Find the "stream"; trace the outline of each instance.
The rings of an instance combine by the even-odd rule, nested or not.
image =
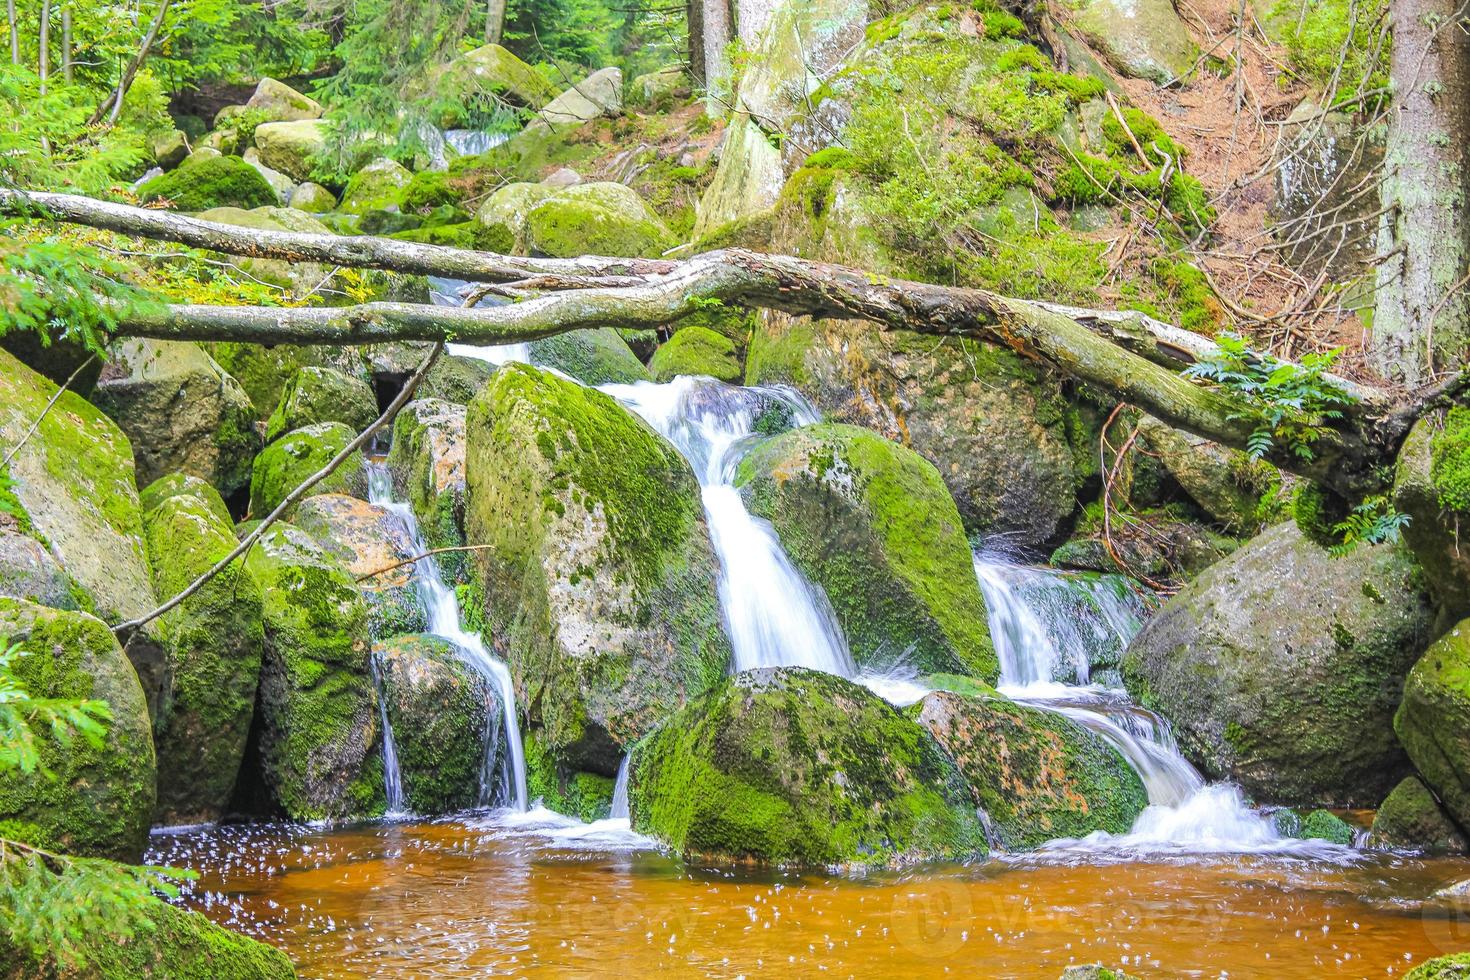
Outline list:
[[[468,665],[485,676],[503,700],[504,729],[488,733],[479,809],[430,821],[405,814],[386,713],[383,720],[390,818],[377,824],[335,828],[266,823],[155,833],[147,862],[198,869],[179,900],[224,924],[283,946],[306,978],[640,975],[655,973],[717,977],[927,975],[1056,978],[1067,965],[1098,962],[1151,976],[1313,978],[1401,975],[1414,963],[1470,944],[1462,914],[1429,898],[1436,889],[1464,877],[1467,865],[1280,837],[1269,814],[1249,807],[1235,786],[1207,783],[1179,752],[1166,721],[1131,702],[1116,671],[1121,652],[1148,614],[1148,600],[1118,576],[1079,575],[1031,566],[981,547],[973,562],[1001,666],[998,689],[1015,700],[1071,718],[1115,746],[1145,783],[1149,804],[1129,833],[1053,841],[1033,852],[857,876],[828,876],[699,866],[674,859],[628,827],[626,758],[619,771],[610,817],[589,825],[551,812],[529,799],[510,672],[461,621],[455,598],[431,559],[418,564],[414,578],[432,631],[450,641]],[[814,408],[793,392],[681,377],[673,381],[602,387],[676,445],[695,470],[720,570],[719,599],[733,648],[732,670],[787,664],[848,676],[898,705],[913,704],[930,689],[902,665],[878,674],[858,670],[827,599],[791,562],[770,524],[750,514],[733,482],[739,459],[771,419],[801,426],[819,419]],[[424,551],[412,510],[395,497],[385,468],[368,463],[372,500],[395,512]],[[526,345],[458,351],[501,363],[530,357]],[[435,281],[442,302],[455,302],[455,282]]]

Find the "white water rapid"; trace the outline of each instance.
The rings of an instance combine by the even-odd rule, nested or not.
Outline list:
[[[428,620],[428,631],[448,641],[465,663],[488,681],[500,699],[506,748],[509,764],[500,775],[500,797],[521,812],[528,809],[526,770],[511,675],[506,665],[487,650],[479,635],[463,630],[456,593],[443,580],[433,559],[428,558],[414,564],[414,581]],[[409,505],[393,499],[391,478],[386,467],[378,463],[367,463],[370,501],[391,510],[406,526],[417,555],[429,550],[422,537],[416,518]],[[479,802],[483,805],[493,802],[491,790],[498,774],[490,771],[495,753],[494,739],[487,737],[484,766],[480,779]],[[385,765],[387,769],[391,733],[385,714]],[[390,789],[399,780],[394,757],[394,771],[388,778]]]
[[[387,809],[385,816],[391,819],[403,816],[407,813],[404,803],[401,774],[393,731],[387,707],[386,691],[381,664],[376,649],[370,654],[369,663],[378,701],[383,743],[382,751]]]
[[[681,376],[663,385],[645,382],[604,386],[600,389],[615,397],[663,435],[687,458],[698,478],[712,543],[721,566],[720,599],[733,650],[732,669],[738,671],[767,666],[798,666],[853,677],[855,667],[842,632],[823,594],[809,583],[793,565],[770,524],[750,514],[733,482],[736,466],[751,441],[759,436],[756,426],[761,418],[780,418],[783,427],[818,422],[817,410],[797,394],[783,389],[731,386],[709,378]]]
[[[1019,565],[993,555],[976,554],[974,565],[986,604],[991,633],[1002,668],[998,690],[1014,700],[1067,716],[1114,745],[1140,776],[1150,802],[1127,835],[1113,836],[1100,831],[1080,840],[1060,840],[1043,846],[1042,851],[1125,857],[1161,853],[1241,853],[1287,850],[1342,854],[1337,845],[1281,837],[1270,815],[1250,808],[1238,788],[1229,784],[1209,784],[1180,753],[1166,720],[1133,703],[1110,667],[1108,682],[1091,682],[1096,661],[1114,664],[1142,622],[1142,606],[1114,577],[1081,576]]]

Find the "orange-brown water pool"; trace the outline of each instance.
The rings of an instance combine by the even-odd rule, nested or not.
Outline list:
[[[155,836],[150,860],[200,871],[183,902],[223,923],[284,947],[306,978],[542,976],[874,977],[935,976],[1054,978],[1069,964],[1102,962],[1142,977],[1398,977],[1427,957],[1470,948],[1470,914],[1425,901],[1438,887],[1470,876],[1470,862],[1387,855],[1155,857],[1124,861],[1078,852],[923,868],[860,878],[763,874],[692,868],[620,832],[602,834],[523,816],[492,815],[342,829],[251,826]]]

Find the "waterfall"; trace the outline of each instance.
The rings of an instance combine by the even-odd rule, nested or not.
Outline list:
[[[407,812],[404,803],[401,775],[394,736],[386,701],[386,690],[379,656],[376,650],[370,654],[370,668],[378,703],[382,730],[382,756],[384,767],[385,793],[387,806],[387,817],[402,816]]]
[[[1105,580],[1022,566],[990,554],[976,553],[974,563],[1001,669],[998,689],[1013,700],[1068,717],[1112,744],[1141,778],[1150,802],[1127,835],[1115,838],[1100,832],[1080,842],[1066,841],[1047,846],[1053,849],[1080,846],[1130,850],[1175,849],[1233,851],[1303,846],[1301,841],[1283,842],[1269,817],[1249,808],[1238,788],[1227,784],[1210,785],[1179,752],[1167,720],[1133,703],[1122,687],[1088,683],[1096,654],[1116,659],[1141,624],[1142,607],[1125,589],[1109,588]]]
[[[844,637],[825,596],[793,566],[770,523],[750,515],[733,483],[735,469],[748,444],[758,437],[756,423],[767,413],[774,413],[798,426],[819,421],[817,410],[797,394],[783,389],[731,386],[709,378],[681,376],[668,383],[609,384],[600,388],[630,408],[664,436],[688,459],[699,481],[712,544],[720,563],[719,597],[733,651],[733,670],[739,671],[768,666],[800,666],[849,677],[857,673]]]
[[[465,663],[488,681],[501,700],[505,739],[510,763],[501,785],[501,796],[522,812],[528,808],[526,770],[511,676],[505,664],[490,653],[479,636],[463,629],[456,593],[443,580],[433,559],[428,558],[415,563],[414,580],[428,619],[428,632],[447,640]],[[391,479],[385,466],[370,462],[366,467],[369,479],[369,499],[391,511],[406,525],[416,554],[429,551],[410,506],[392,499]],[[496,775],[492,770],[496,747],[492,739],[487,738],[480,784],[480,805],[492,802],[491,791]]]
[[[530,363],[529,343],[482,346],[452,343],[446,345],[447,352],[454,355],[476,358],[498,365],[513,361]],[[432,304],[439,306],[461,306],[463,302],[462,291],[471,285],[467,281],[434,276],[428,276]],[[488,297],[479,305],[495,305],[505,301],[495,297]]]
[[[631,756],[625,755],[620,764],[617,774],[609,818],[614,819],[628,820],[630,817],[628,799],[629,762]]]

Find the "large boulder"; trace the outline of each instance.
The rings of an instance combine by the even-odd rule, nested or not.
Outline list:
[[[153,722],[159,767],[156,821],[166,824],[189,824],[214,821],[226,811],[239,774],[254,712],[264,638],[261,591],[238,558],[162,619],[162,630],[167,660],[167,683]],[[237,545],[232,522],[216,490],[196,477],[176,475],[163,478],[145,491],[145,531],[156,587],[160,594],[175,595],[229,554]]]
[[[277,344],[269,347],[257,344],[228,342],[213,342],[205,345],[208,352],[226,371],[240,383],[250,397],[258,419],[265,421],[278,405],[287,384],[302,366],[319,366],[330,367],[346,375],[368,381],[370,377],[361,349],[305,345]]]
[[[306,533],[288,524],[276,524],[266,531],[247,554],[246,569],[262,588],[265,643],[258,700],[258,770],[267,806],[294,820],[345,819],[379,815],[385,807],[378,713],[372,677],[366,607],[350,575]]]
[[[239,157],[222,155],[199,158],[192,154],[177,168],[147,181],[136,190],[139,201],[165,201],[177,210],[194,212],[223,207],[248,209],[278,204],[277,192],[256,169]]]
[[[9,670],[32,698],[104,702],[111,717],[98,745],[76,732],[64,743],[57,741],[43,723],[35,734],[40,765],[28,773],[13,768],[0,774],[0,836],[61,852],[137,862],[143,852],[155,801],[156,764],[149,714],[137,676],[106,624],[84,613],[57,610],[18,600],[0,598],[0,636],[26,653],[11,662]]]
[[[1072,24],[1117,70],[1128,76],[1150,80],[1162,85],[1183,77],[1194,67],[1198,50],[1171,0],[1086,0],[1072,17]]]
[[[420,553],[403,520],[389,508],[342,494],[328,493],[309,497],[300,504],[291,522],[310,535],[356,579],[368,607],[370,635],[376,638],[422,630],[427,623],[414,580],[415,565],[402,563]]]
[[[996,680],[999,670],[961,518],[935,468],[912,451],[859,427],[823,424],[789,431],[754,446],[741,461],[736,480],[752,513],[771,521],[793,561],[811,581],[824,588],[859,666],[885,667],[902,660],[924,672],[954,672]]]
[[[49,411],[45,411],[58,387],[0,351],[0,445],[17,448],[8,468],[9,486],[0,490],[0,511],[8,514],[14,529],[43,543],[72,582],[72,596],[79,607],[112,624],[148,614],[157,604],[146,557],[131,448],[121,429],[97,408],[71,391],[62,391]],[[163,652],[152,623],[130,636],[125,647],[153,706],[162,684]]]
[[[392,445],[387,461],[395,489],[410,504],[423,537],[431,548],[457,547],[464,545],[465,485],[465,407],[436,399],[418,399],[405,406],[395,419]],[[440,567],[448,581],[463,579],[468,560],[463,552],[438,555]]]
[[[42,605],[65,609],[77,609],[77,601],[72,594],[71,581],[59,564],[42,543],[16,530],[18,522],[0,506],[0,596],[31,601]]]
[[[287,175],[268,166],[261,161],[258,150],[252,147],[245,151],[242,158],[258,172],[274,190],[276,198],[274,203],[281,206],[285,206],[294,192],[297,182]]]
[[[310,181],[318,164],[326,156],[329,125],[325,121],[313,120],[266,123],[256,127],[254,137],[260,161],[265,165],[298,181]]]
[[[227,496],[248,487],[252,462],[260,444],[251,401],[244,389],[195,343],[126,338],[113,346],[107,365],[90,400],[115,420],[127,435],[133,448],[137,482],[144,486],[169,473],[188,473],[202,478]]]
[[[528,350],[535,364],[558,370],[588,385],[599,385],[653,380],[648,369],[639,361],[620,334],[613,328],[605,327],[563,333],[531,342]]]
[[[1143,783],[1116,748],[1063,715],[1016,703],[1001,697],[936,691],[926,696],[918,705],[916,718],[956,762],[978,804],[986,812],[992,839],[1009,851],[1028,849],[1055,838],[1078,838],[1097,831],[1125,834],[1149,802]]]
[[[467,108],[478,105],[488,108],[498,103],[536,110],[553,101],[558,95],[556,87],[542,75],[500,44],[489,43],[458,56],[436,73],[431,85],[443,102],[459,102],[459,108],[446,110],[438,121],[443,128],[452,128],[466,123]]]
[[[983,856],[987,849],[984,830],[959,772],[924,728],[866,689],[838,676],[796,668],[765,668],[739,673],[676,713],[634,747],[630,760],[629,807],[634,828],[659,840],[683,857],[717,861],[746,861],[814,867],[882,865]]]
[[[1053,542],[1076,507],[1078,489],[1096,466],[1096,437],[1054,373],[1004,348],[967,338],[939,338],[902,331],[877,331],[868,324],[839,320],[815,320],[768,314],[754,332],[746,363],[747,384],[788,384],[805,394],[832,420],[864,426],[912,448],[934,464],[950,490],[970,533],[1001,534],[1019,547],[1036,547]],[[822,228],[822,243],[809,254],[824,261],[844,262],[883,273],[896,272],[894,263],[873,240],[872,222],[858,196],[838,180]]]
[[[374,650],[388,722],[392,727],[406,805],[414,814],[435,815],[466,809],[481,803],[481,784],[485,774],[498,771],[503,729],[502,706],[490,681],[470,667],[447,640],[430,634],[396,636],[377,645]]]
[[[532,722],[544,727],[552,749],[573,767],[612,776],[626,747],[694,695],[714,684],[724,674],[730,655],[717,601],[718,569],[705,525],[699,487],[687,463],[671,445],[605,394],[521,364],[507,364],[468,407],[466,540],[484,549],[474,553],[486,628],[513,673],[518,702],[529,706]]]
[[[656,257],[674,245],[672,233],[660,218],[635,191],[625,185],[611,182],[579,183],[558,190],[526,212],[527,240],[533,250],[555,257],[571,258],[586,254],[625,257]]]
[[[256,458],[253,469],[250,498],[250,514],[260,519],[273,510],[308,477],[321,469],[351,443],[358,435],[341,422],[322,422],[293,431],[271,443]],[[312,494],[339,493],[365,498],[368,493],[361,452],[356,450],[331,474],[310,489]]]
[[[267,421],[265,435],[268,442],[288,432],[318,423],[331,422],[343,423],[355,433],[359,433],[368,427],[379,414],[376,398],[371,387],[363,380],[326,367],[303,366],[288,381],[277,407]]]
[[[310,181],[305,181],[294,188],[287,203],[289,208],[311,214],[321,214],[335,210],[338,202],[335,195],[323,185]]]
[[[1470,620],[1462,620],[1426,650],[1408,676],[1394,724],[1398,735],[1425,784],[1432,789],[1450,816],[1461,826],[1470,826],[1470,739]]]
[[[85,968],[60,965],[53,947],[33,948],[14,944],[7,935],[0,935],[0,977],[4,980],[198,980],[295,980],[297,974],[285,952],[216,924],[201,913],[180,908],[158,897],[146,897],[130,910],[139,917],[131,935],[123,938],[115,930],[93,928],[85,907],[76,908],[76,922],[65,922],[73,950],[85,960]],[[55,881],[39,887],[60,890],[77,886],[56,876],[47,868],[41,873],[52,875]]]
[[[323,108],[319,103],[289,86],[272,78],[264,77],[259,82],[245,106],[272,121],[316,120],[322,116]]]
[[[1425,784],[1413,775],[1402,780],[1383,801],[1375,813],[1368,841],[1369,846],[1422,851],[1431,854],[1465,854],[1468,845],[1463,833],[1448,816]]]
[[[656,381],[665,382],[681,375],[697,375],[708,376],[724,382],[738,384],[742,380],[744,372],[737,347],[731,339],[707,327],[693,325],[681,328],[666,342],[658,347],[648,365]]]
[[[342,212],[359,216],[371,211],[396,211],[400,207],[403,190],[412,179],[412,173],[394,160],[381,156],[367,165],[351,177],[343,193],[339,207]]]
[[[505,251],[526,255],[530,247],[528,220],[530,212],[557,193],[559,188],[543,183],[514,182],[499,188],[488,196],[477,212],[477,219],[490,233],[506,242]]]
[[[1391,724],[1399,699],[1400,681],[1428,641],[1432,615],[1421,572],[1411,555],[1399,545],[1359,546],[1344,557],[1333,557],[1289,523],[1275,526],[1206,571],[1165,604],[1128,647],[1121,666],[1129,688],[1144,705],[1171,719],[1184,752],[1211,777],[1235,780],[1260,803],[1375,805],[1402,776],[1406,761]]]
[[[512,141],[512,146],[530,139],[563,134],[601,116],[618,114],[622,107],[622,71],[615,67],[607,67],[599,70],[564,91],[543,106],[518,138]]]
[[[1204,512],[1231,533],[1248,535],[1258,528],[1263,493],[1280,478],[1267,463],[1251,461],[1242,451],[1228,449],[1145,416],[1139,422],[1138,431],[1147,449],[1156,455],[1163,468]]]
[[[1462,548],[1460,530],[1462,516],[1470,522],[1470,412],[1456,408],[1442,421],[1429,416],[1418,421],[1404,441],[1396,461],[1393,494],[1393,506],[1410,518],[1400,533],[1424,569],[1428,586],[1439,610],[1438,633],[1470,613],[1470,548]]]

